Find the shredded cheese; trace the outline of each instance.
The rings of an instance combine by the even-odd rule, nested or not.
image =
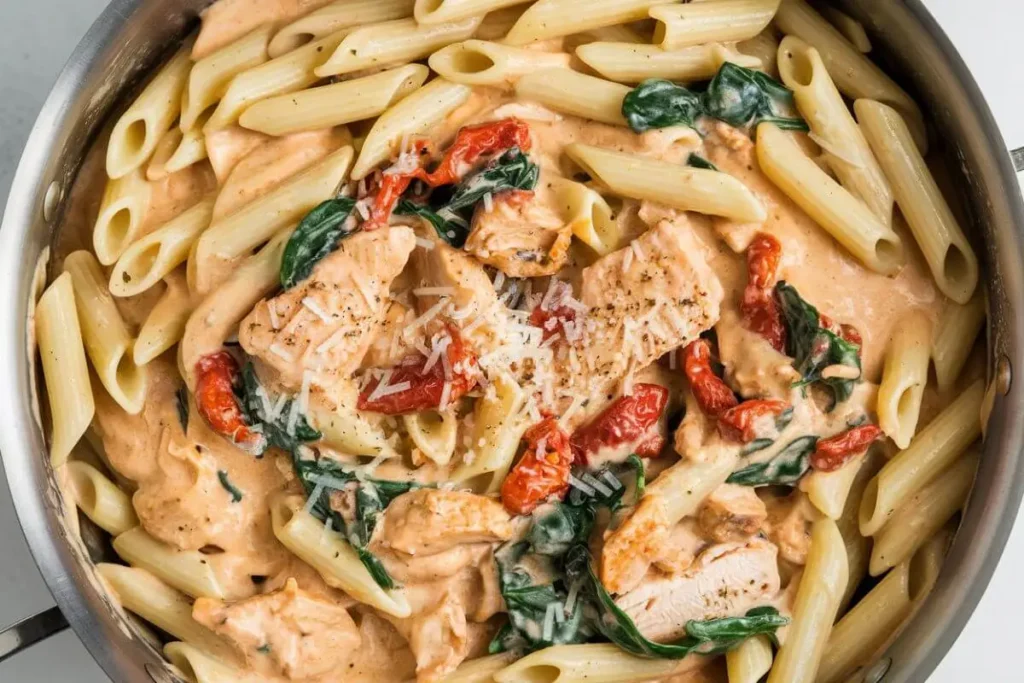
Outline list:
[[[418,297],[433,296],[454,296],[456,293],[456,288],[449,286],[439,286],[435,287],[422,287],[411,290],[413,294]]]
[[[415,241],[416,241],[417,246],[429,251],[435,249],[435,243],[432,241],[421,237],[417,237]]]
[[[593,496],[596,492],[594,488],[580,480],[574,475],[570,474],[569,480],[571,485],[581,491],[586,495]]]
[[[306,296],[301,301],[302,305],[322,321],[326,323],[332,322],[329,316],[312,297]]]
[[[280,320],[279,320],[276,308],[276,300],[271,300],[268,304],[268,315],[271,327],[275,331],[280,329]]]
[[[269,351],[273,353],[288,362],[295,362],[295,356],[286,350],[279,342],[275,342],[269,347]]]

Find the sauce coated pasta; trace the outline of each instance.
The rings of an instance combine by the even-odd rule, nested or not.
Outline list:
[[[924,121],[912,100],[869,61],[870,42],[854,19],[840,14],[842,34],[801,0],[732,0],[694,4],[662,0],[518,1],[502,0],[218,0],[204,13],[202,27],[152,79],[83,166],[35,322],[52,417],[52,461],[82,513],[107,532],[124,564],[101,564],[98,571],[121,605],[172,636],[164,652],[193,681],[405,682],[644,681],[728,683],[841,681],[872,661],[928,595],[980,458],[981,363],[973,347],[986,315],[975,254],[922,157]],[[850,62],[875,80],[853,87],[844,73]]]

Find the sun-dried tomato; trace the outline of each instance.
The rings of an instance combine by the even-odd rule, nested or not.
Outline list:
[[[776,399],[750,399],[721,413],[718,418],[719,431],[726,438],[743,443],[748,443],[758,438],[756,430],[758,420],[766,416],[778,417],[791,407],[788,402]]]
[[[780,306],[773,295],[772,290],[776,281],[778,265],[781,257],[781,245],[776,238],[765,233],[757,233],[747,249],[748,269],[748,282],[742,295],[741,310],[745,325],[748,329],[765,337],[776,350],[784,353],[786,344],[786,331],[782,318]]]
[[[827,439],[818,440],[814,454],[811,457],[811,466],[816,470],[826,472],[836,471],[858,454],[864,451],[876,440],[882,435],[882,430],[876,425],[869,424],[852,428]]]
[[[569,438],[559,427],[556,419],[548,417],[525,432],[526,451],[504,480],[501,490],[502,503],[510,513],[522,515],[529,514],[540,504],[553,496],[563,497],[568,490],[572,459]]]
[[[360,393],[357,403],[358,409],[393,415],[404,414],[440,408],[443,397],[448,405],[460,398],[477,385],[479,374],[475,356],[465,343],[457,329],[449,325],[448,332],[451,341],[443,353],[445,358],[436,360],[430,368],[426,367],[428,360],[420,355],[410,357],[391,370],[387,385],[382,392],[377,389],[384,378],[371,380]],[[444,390],[446,383],[450,389],[446,398]]]
[[[684,350],[684,370],[694,396],[704,413],[712,417],[716,417],[723,412],[737,405],[738,401],[735,395],[722,379],[715,374],[711,366],[711,343],[704,339],[698,339],[688,345]]]
[[[531,326],[538,327],[543,330],[543,342],[559,334],[564,338],[569,336],[566,330],[566,323],[575,324],[576,318],[576,311],[568,306],[563,305],[551,306],[546,310],[538,305],[531,314],[529,320]]]
[[[437,168],[431,173],[421,173],[416,176],[433,187],[457,183],[471,170],[474,163],[484,156],[502,152],[516,146],[524,152],[529,151],[532,146],[529,127],[524,121],[516,118],[507,118],[500,120],[462,128],[457,135],[455,140],[445,153]]]
[[[264,437],[251,429],[246,419],[234,390],[239,381],[239,366],[234,357],[225,350],[201,357],[196,363],[195,368],[197,379],[195,390],[195,401],[200,414],[213,431],[229,439],[242,449],[254,454],[263,452],[265,445]]]
[[[852,325],[846,324],[836,324],[832,319],[825,315],[819,313],[819,325],[840,337],[846,341],[859,346],[863,345],[862,337],[857,328]]]
[[[667,404],[669,393],[666,388],[655,384],[639,384],[634,386],[632,395],[619,398],[588,424],[576,430],[570,440],[574,461],[577,465],[587,465],[588,457],[607,447],[613,448],[627,444],[633,444],[632,452],[641,456],[652,457],[660,454],[666,440],[657,425]]]

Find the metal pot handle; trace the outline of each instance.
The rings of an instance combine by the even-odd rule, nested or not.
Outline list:
[[[1024,147],[1010,150],[1011,159],[1015,169],[1019,173],[1024,171]]]
[[[68,628],[68,623],[58,607],[54,606],[40,613],[27,617],[16,623],[0,631],[0,662],[1,662],[38,642],[46,639]]]

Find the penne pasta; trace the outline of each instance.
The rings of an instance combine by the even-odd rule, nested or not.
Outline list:
[[[854,106],[860,126],[891,183],[897,201],[931,270],[939,289],[948,297],[961,304],[967,304],[978,285],[979,267],[975,253],[916,146],[904,119],[896,110],[882,103],[868,100],[858,100]]]
[[[347,32],[342,30],[241,73],[233,78],[209,119],[202,128],[207,133],[224,129],[236,123],[243,112],[254,103],[268,97],[295,92],[312,85],[320,79],[313,72],[325,62],[341,42]]]
[[[566,154],[585,171],[614,194],[625,197],[655,201],[677,209],[725,217],[744,222],[763,222],[767,215],[764,207],[745,185],[731,176],[722,172],[693,168],[578,143],[566,146]]]
[[[352,161],[353,151],[349,145],[331,154],[316,164],[282,183],[266,194],[244,205],[229,215],[211,225],[196,241],[190,260],[194,259],[195,289],[200,293],[207,293],[217,284],[214,263],[216,259],[230,260],[243,255],[267,241],[287,225],[295,223],[316,206],[332,196],[345,178]]]
[[[964,455],[946,470],[922,488],[895,512],[883,528],[875,535],[870,562],[870,574],[876,576],[907,560],[931,537],[936,533],[965,505],[980,459],[979,453],[975,450]]]
[[[519,385],[509,376],[499,375],[494,378],[495,393],[493,397],[483,397],[474,410],[474,425],[470,443],[474,444],[466,455],[463,463],[456,467],[450,478],[457,482],[469,482],[489,476],[476,487],[487,492],[497,492],[513,462],[523,434],[529,426],[529,419],[522,413],[527,397]]]
[[[134,240],[137,236],[150,206],[152,189],[140,170],[135,170],[118,179],[108,181],[106,186],[93,232],[93,246],[96,256],[103,265],[109,265],[115,262]]]
[[[107,175],[112,179],[121,178],[141,168],[154,152],[158,143],[179,116],[182,95],[191,65],[188,55],[191,47],[187,44],[178,51],[147,85],[129,108],[120,117],[112,130],[107,148],[106,165]]]
[[[468,660],[459,665],[456,670],[442,678],[440,683],[494,683],[493,675],[511,664],[515,659],[514,653],[501,653]]]
[[[139,524],[138,519],[132,506],[130,497],[106,476],[94,467],[84,462],[72,461],[67,463],[65,468],[77,506],[88,518],[105,531],[115,536],[125,532]]]
[[[506,36],[505,43],[512,45],[524,45],[532,42],[585,32],[594,29],[648,19],[648,12],[653,6],[669,3],[673,0],[593,0],[587,4],[585,13],[580,11],[576,0],[537,0],[525,11]]]
[[[562,209],[566,224],[570,226],[574,236],[602,256],[622,248],[628,242],[628,238],[615,218],[612,208],[599,193],[583,184],[560,178],[556,178],[551,181],[558,194],[559,205]]]
[[[866,54],[872,52],[872,45],[863,24],[837,8],[832,6],[819,4],[815,7],[819,13],[843,35],[851,44],[861,52]]]
[[[498,41],[504,39],[508,33],[527,8],[523,5],[517,5],[491,12],[485,15],[480,25],[474,34],[474,38],[487,41]]]
[[[169,274],[165,279],[166,289],[141,326],[133,348],[133,357],[137,365],[145,365],[159,356],[179,342],[182,337],[188,319],[194,307],[194,302],[186,281],[185,275],[177,271]]]
[[[608,124],[623,126],[628,125],[622,113],[623,98],[631,91],[627,86],[562,68],[535,71],[520,78],[516,85],[516,94],[520,99],[533,101],[560,112]]]
[[[418,24],[431,25],[485,15],[494,11],[521,4],[530,0],[416,0],[413,15]]]
[[[232,0],[218,0],[202,11],[202,26],[199,31],[192,53],[193,60],[199,60],[250,32],[260,26],[287,23],[306,13],[318,9],[331,0]]]
[[[397,589],[386,591],[377,584],[363,565],[356,552],[338,531],[326,529],[324,525],[302,508],[302,497],[281,495],[271,501],[271,511],[274,534],[283,545],[318,572],[328,586],[343,590],[349,595],[358,600],[394,617],[401,618],[410,616],[411,609],[403,592]]]
[[[890,340],[885,359],[882,382],[879,389],[877,402],[878,424],[900,449],[907,448],[915,434],[925,387],[927,383],[932,332],[931,323],[923,313],[917,312],[902,321]]]
[[[112,269],[109,284],[109,292],[116,297],[130,297],[144,292],[161,280],[187,259],[192,244],[209,225],[212,217],[214,198],[210,196],[188,209],[136,242],[122,254]]]
[[[728,683],[757,683],[770,671],[773,660],[773,651],[771,642],[764,636],[755,636],[744,641],[737,647],[727,652],[726,657]]]
[[[381,115],[373,125],[363,143],[351,174],[352,179],[358,180],[363,178],[380,164],[390,159],[403,139],[427,133],[469,98],[471,90],[467,86],[450,82],[438,77]]]
[[[39,299],[35,312],[35,332],[47,390],[53,431],[50,440],[50,463],[55,468],[61,467],[92,421],[95,408],[81,329],[78,317],[74,290],[71,276],[65,272],[47,288]]]
[[[775,26],[785,34],[796,36],[816,49],[839,90],[850,99],[870,99],[888,103],[901,111],[911,123],[915,143],[923,153],[927,151],[927,137],[922,113],[912,98],[878,67],[852,45],[831,25],[802,0],[782,0],[774,19]]]
[[[197,647],[183,642],[174,642],[166,644],[163,651],[166,657],[185,677],[191,683],[237,683],[248,679],[244,672],[228,661],[220,659]]]
[[[576,48],[577,57],[602,76],[616,82],[634,84],[650,78],[657,78],[686,82],[708,80],[716,74],[724,62],[731,62],[747,68],[760,68],[763,60],[743,54],[728,46],[716,42],[670,50],[654,45],[619,42],[592,42]]]
[[[984,326],[986,318],[984,291],[980,286],[966,304],[947,303],[942,315],[934,328],[933,338],[931,342],[931,358],[934,364],[937,383],[940,391],[945,392],[950,390],[960,375],[970,355],[979,333]]]
[[[852,600],[859,586],[868,573],[871,539],[861,535],[859,528],[859,510],[864,491],[870,481],[877,473],[881,467],[884,459],[880,448],[873,448],[868,451],[858,469],[848,493],[841,515],[836,521],[845,545],[849,570],[849,579],[840,604],[840,612],[844,612]]]
[[[376,117],[422,86],[430,70],[421,64],[410,64],[368,76],[265,99],[254,104],[241,115],[238,123],[245,128],[274,136],[323,129]]]
[[[113,540],[113,547],[119,556],[134,567],[142,568],[168,585],[192,597],[207,597],[228,600],[237,598],[226,591],[207,556],[196,550],[180,550],[155,539],[139,526],[117,535]]]
[[[144,569],[108,563],[98,563],[96,570],[120,602],[123,608],[139,616],[173,637],[218,656],[227,657],[231,652],[230,647],[215,633],[191,618],[192,605],[188,597]]]
[[[801,480],[799,489],[807,494],[809,500],[821,513],[830,518],[838,520],[842,514],[850,491],[865,460],[865,454],[859,454],[851,459],[840,468],[831,472],[817,471],[811,471]]]
[[[498,683],[542,683],[546,681],[556,681],[560,683],[623,683],[675,675],[683,675],[702,666],[702,657],[688,657],[678,661],[669,659],[647,659],[633,656],[611,644],[552,645],[528,655],[494,674],[492,679]]]
[[[370,24],[405,18],[412,16],[415,0],[338,0],[300,18],[280,29],[274,36],[269,45],[269,53],[271,57],[277,58],[294,51],[309,43],[342,30]]]
[[[403,423],[409,436],[421,454],[420,459],[425,459],[442,466],[447,465],[454,454],[456,446],[458,423],[456,415],[453,411],[449,410],[443,413],[439,413],[435,411],[426,411],[402,416]]]
[[[707,461],[699,461],[681,460],[664,471],[647,487],[645,496],[659,499],[669,525],[674,524],[685,517],[694,513],[706,497],[716,488],[725,482],[738,462],[738,455],[731,453],[712,453]]]
[[[761,168],[768,178],[869,269],[886,274],[895,273],[905,261],[903,245],[899,236],[860,201],[820,169],[801,149],[794,139],[773,124],[763,123],[757,129],[756,151]]]
[[[736,44],[735,49],[738,53],[760,61],[761,65],[759,68],[769,75],[777,77],[777,57],[780,40],[776,37],[773,27],[769,27],[754,37]]]
[[[824,655],[831,627],[835,619],[849,576],[844,542],[834,521],[826,518],[814,522],[811,533],[811,544],[807,562],[801,578],[785,643],[780,648],[768,678],[768,683],[814,683],[820,662]]]
[[[718,42],[732,42],[752,39],[768,26],[779,6],[779,0],[717,0],[712,2],[657,5],[650,9],[649,14],[656,22],[652,42],[666,50],[676,50],[686,47]]]
[[[985,383],[979,379],[969,387],[916,435],[908,448],[889,461],[869,484],[864,494],[859,515],[860,530],[863,535],[873,536],[879,532],[892,516],[895,510],[961,455],[968,446],[980,436],[980,412]]]
[[[570,55],[558,52],[554,53],[523,49],[482,40],[470,40],[447,46],[429,57],[430,68],[449,81],[470,85],[492,86],[509,88],[521,77],[535,71],[550,68],[568,68],[570,61]]]
[[[400,455],[388,442],[382,430],[368,421],[356,410],[343,404],[332,410],[327,410],[315,405],[309,407],[308,418],[312,426],[322,433],[322,443],[331,448],[352,456],[369,456],[387,458],[396,458]]]
[[[863,201],[886,226],[892,226],[893,191],[866,139],[832,80],[817,51],[798,38],[789,36],[782,41],[778,55],[778,70],[783,83],[791,89],[798,109],[810,126],[812,139],[822,148],[825,160],[845,189]]]
[[[426,26],[422,26],[412,19],[401,19],[359,28],[346,36],[328,60],[313,71],[317,76],[324,77],[350,73],[364,69],[398,65],[426,57],[443,46],[469,39],[480,25],[482,17],[474,17],[458,21]]]
[[[76,304],[85,348],[100,381],[110,396],[129,414],[137,414],[143,409],[148,384],[147,370],[135,364],[132,348],[133,341],[112,297],[107,289],[107,283],[99,264],[89,251],[79,250],[67,256],[64,263],[64,271],[70,274],[74,287]]]
[[[183,92],[179,128],[186,133],[196,127],[202,113],[217,103],[224,93],[229,83],[236,75],[260,65],[268,60],[267,47],[271,36],[272,26],[265,25],[197,62],[191,69],[186,87]]]

